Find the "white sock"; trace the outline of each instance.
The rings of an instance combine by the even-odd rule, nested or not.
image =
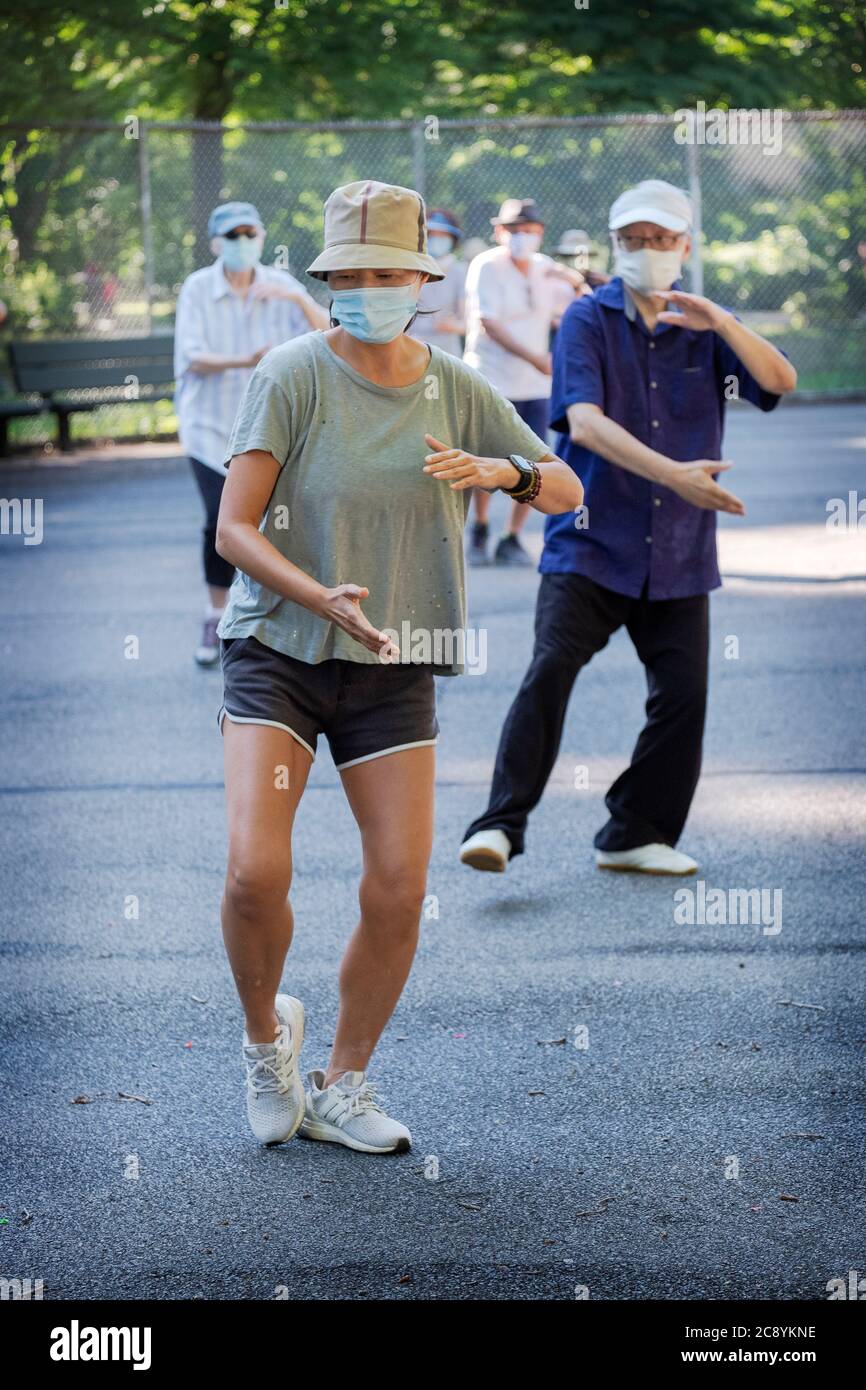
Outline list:
[[[225,609],[215,607],[209,603],[207,603],[205,611],[205,619],[219,619],[222,615]]]

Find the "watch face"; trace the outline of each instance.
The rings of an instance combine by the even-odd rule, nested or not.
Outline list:
[[[509,460],[517,469],[520,475],[518,480],[511,489],[506,489],[509,491],[519,491],[526,488],[527,481],[533,479],[534,475],[532,465],[522,456],[514,454],[509,456]]]

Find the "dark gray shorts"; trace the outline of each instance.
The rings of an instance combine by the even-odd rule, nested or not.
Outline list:
[[[408,748],[435,744],[439,733],[434,676],[430,668],[407,663],[369,664],[336,658],[309,664],[263,645],[255,637],[221,638],[221,662],[224,684],[223,702],[217,716],[221,733],[225,716],[234,722],[272,725],[286,730],[315,757],[318,733],[325,733],[337,769]]]

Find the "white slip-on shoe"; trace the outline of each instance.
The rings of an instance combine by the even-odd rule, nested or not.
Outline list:
[[[306,1110],[299,1132],[300,1137],[340,1143],[357,1151],[375,1154],[407,1152],[411,1147],[411,1135],[406,1127],[385,1114],[377,1102],[378,1091],[366,1079],[363,1071],[346,1071],[328,1087],[324,1087],[325,1071],[318,1069],[308,1073],[309,1085],[306,1094]]]
[[[596,851],[596,863],[599,868],[621,872],[634,872],[655,875],[685,875],[694,873],[699,866],[693,858],[663,843],[654,843],[619,852]]]
[[[460,861],[476,870],[495,872],[504,872],[511,852],[510,841],[502,830],[494,828],[477,832],[463,843],[460,850]]]
[[[276,996],[275,1009],[280,1021],[280,1028],[273,1044],[250,1044],[245,1030],[243,1036],[243,1053],[246,1064],[247,1113],[254,1135],[263,1144],[285,1143],[294,1136],[304,1117],[305,1097],[299,1063],[304,1034],[304,1010],[301,1001],[290,996],[281,994]]]

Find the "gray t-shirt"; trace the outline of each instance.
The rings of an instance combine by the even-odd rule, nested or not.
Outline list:
[[[461,361],[432,346],[428,371],[410,386],[384,387],[368,380],[332,351],[319,330],[273,348],[259,363],[246,388],[228,446],[228,458],[250,450],[267,450],[281,466],[260,529],[281,554],[325,586],[353,583],[370,588],[361,610],[376,628],[394,632],[403,660],[409,655],[404,637],[411,635],[412,660],[434,665],[441,674],[461,674],[465,668],[461,640],[435,634],[467,634],[463,535],[472,490],[459,491],[421,471],[430,448],[424,434],[479,456],[503,458],[516,452],[536,462],[550,450],[484,378]],[[311,664],[337,658],[375,665],[380,659],[339,628],[237,571],[218,630],[219,637],[253,636],[265,645]]]

